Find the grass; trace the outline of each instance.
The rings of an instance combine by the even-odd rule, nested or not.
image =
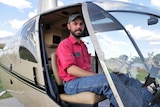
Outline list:
[[[8,92],[6,93],[1,96],[0,95],[0,100],[3,99],[12,97]],[[2,86],[1,79],[0,80],[0,92],[2,92],[4,90]]]
[[[145,77],[149,76],[148,75],[148,73],[144,70],[140,69],[142,70],[138,69],[137,72],[140,74],[137,74],[137,79],[141,81],[145,81]]]

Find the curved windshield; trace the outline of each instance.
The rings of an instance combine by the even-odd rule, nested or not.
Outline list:
[[[151,77],[158,79],[157,80],[157,82],[159,82],[160,74],[159,75],[160,69],[160,36],[158,36],[160,26],[158,22],[159,18],[154,16],[149,15],[130,12],[113,12],[107,13],[109,12],[104,11],[103,12],[101,8],[95,8],[94,5],[88,5],[90,6],[89,10],[90,19],[93,26],[94,31],[102,51],[104,55],[106,65],[110,73],[111,72],[122,73],[126,74],[131,77],[135,78],[144,83],[149,73]],[[94,13],[93,11],[92,13],[93,9],[94,7]],[[91,8],[92,11],[90,11]]]
[[[131,35],[138,46],[140,50],[144,57],[146,63],[149,69],[150,76],[154,78],[159,82],[160,76],[160,41],[160,37],[159,35],[160,31],[159,29],[160,25],[160,21],[159,23],[160,18],[151,15],[141,14],[125,12],[112,12],[111,14],[119,20],[122,25],[123,23],[123,25]],[[124,18],[125,15],[125,19],[130,19],[128,20],[123,20]],[[138,21],[137,19],[138,16]]]
[[[96,69],[96,71],[104,71],[106,77],[112,91],[117,101],[119,106],[127,104],[124,99],[125,95],[121,95],[120,89],[122,89],[122,93],[126,93],[126,90],[130,90],[126,95],[134,94],[136,98],[135,92],[140,92],[138,91],[146,89],[149,90],[145,92],[145,94],[150,94],[150,92],[153,94],[159,95],[159,91],[160,87],[159,88],[160,76],[160,38],[160,24],[158,15],[152,14],[148,14],[145,12],[136,11],[130,6],[131,11],[122,10],[118,10],[110,11],[103,7],[111,6],[101,2],[99,5],[92,3],[87,4],[88,8],[88,12],[91,23],[89,21],[88,26],[90,36],[95,50],[89,52],[96,52],[95,57],[98,58],[102,69],[99,68],[99,65]],[[85,39],[86,43],[90,45],[89,40]],[[132,87],[137,87],[133,89],[137,90],[133,93]],[[154,100],[160,98],[154,96]],[[89,49],[93,49],[88,45]],[[142,97],[144,93],[140,93]],[[124,85],[123,89],[120,87]],[[120,98],[118,100],[118,93]],[[116,77],[119,80],[115,80]],[[131,81],[135,81],[132,84]],[[120,104],[122,100],[123,104]],[[87,17],[85,21],[87,22]],[[124,80],[123,75],[125,78]],[[117,94],[116,89],[118,92]],[[131,101],[126,101],[129,102]]]

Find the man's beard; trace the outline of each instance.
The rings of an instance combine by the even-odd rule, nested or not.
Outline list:
[[[75,33],[76,31],[75,32],[71,31],[71,33],[75,38],[79,38],[83,36],[83,33],[81,29],[80,31],[82,32],[77,34]]]

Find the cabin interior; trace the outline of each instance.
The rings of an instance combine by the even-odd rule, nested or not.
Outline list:
[[[105,97],[101,95],[98,95],[94,93],[90,92],[84,92],[73,95],[68,95],[64,93],[63,88],[63,84],[62,80],[58,77],[56,64],[52,64],[57,62],[53,58],[54,56],[54,58],[56,57],[55,54],[53,55],[60,41],[68,37],[69,33],[69,32],[66,26],[67,24],[68,16],[73,13],[81,13],[81,5],[76,5],[78,6],[74,6],[53,11],[49,13],[45,14],[41,17],[40,23],[43,24],[43,37],[46,51],[48,59],[48,63],[55,78],[56,84],[58,88],[59,92],[59,97],[61,102],[65,102],[66,103],[68,107],[98,107],[98,102],[99,102],[105,99]],[[61,103],[63,106],[65,105]],[[87,30],[86,31],[87,33]],[[63,91],[60,91],[61,90]]]
[[[59,42],[67,37],[68,37],[69,33],[68,28],[67,30],[67,25],[68,17],[70,14],[77,13],[81,13],[81,7],[79,4],[78,6],[62,9],[56,11],[56,10],[50,13],[43,16],[41,22],[43,25],[43,30],[44,40],[46,47],[47,54],[49,57],[51,53],[54,52]]]

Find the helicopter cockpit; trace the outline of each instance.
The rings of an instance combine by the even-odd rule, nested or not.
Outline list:
[[[130,5],[127,3],[117,2],[113,2],[102,2],[96,3],[88,2],[83,4],[77,4],[77,6],[70,8],[66,8],[61,10],[55,11],[49,14],[44,14],[41,18],[41,23],[43,23],[44,27],[43,33],[47,32],[51,30],[53,34],[50,35],[53,35],[56,31],[56,35],[60,35],[62,40],[67,37],[68,33],[66,27],[68,15],[74,12],[81,12],[83,15],[86,27],[86,32],[85,36],[81,38],[84,41],[88,48],[88,50],[91,54],[93,58],[94,57],[99,61],[96,65],[95,69],[97,73],[102,73],[102,71],[110,73],[124,74],[131,78],[137,79],[144,85],[142,86],[148,87],[153,94],[156,95],[150,103],[160,103],[159,99],[160,83],[160,48],[159,50],[160,40],[159,34],[160,32],[159,28],[160,26],[159,22],[160,18],[160,14],[157,11],[151,10],[147,8],[143,9],[138,6],[134,5]],[[46,54],[50,54],[49,50]],[[52,40],[51,38],[46,40]],[[53,33],[53,29],[55,30]],[[51,47],[47,48],[50,49]],[[53,52],[53,50],[50,51]]]

